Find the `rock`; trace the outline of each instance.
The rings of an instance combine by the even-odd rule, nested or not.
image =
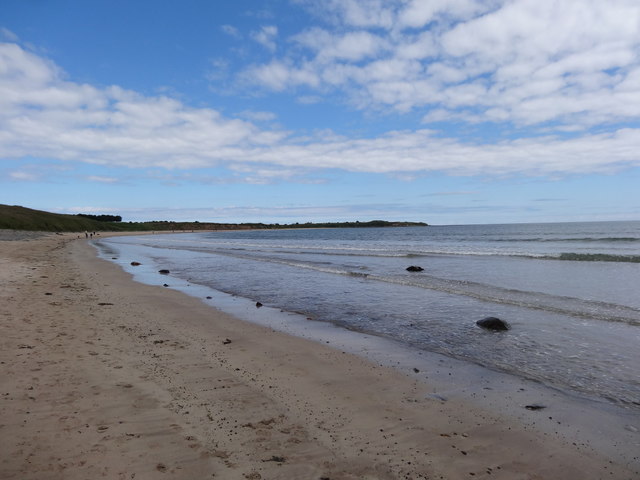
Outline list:
[[[131,266],[140,266],[141,264],[141,263],[136,261],[132,261],[131,264]]]
[[[418,266],[410,266],[406,268],[406,271],[413,272],[420,272],[424,270],[422,267]]]
[[[163,269],[159,270],[160,275],[161,274],[165,274],[165,275],[170,273],[170,271],[166,269]]]
[[[528,410],[537,411],[537,410],[541,410],[546,408],[546,406],[537,404],[530,404],[532,405],[527,405],[524,407]]]
[[[510,329],[510,327],[508,323],[498,318],[494,317],[487,317],[483,319],[476,322],[478,326],[484,329],[494,331],[506,331]]]
[[[263,306],[264,305],[260,302],[256,302],[256,308],[259,308]]]
[[[212,297],[211,296],[207,296],[206,299],[212,299]]]
[[[165,284],[162,285],[165,287],[169,287],[169,285],[165,283]]]
[[[227,345],[233,342],[231,340],[227,338],[228,339],[225,339],[222,343],[225,345]]]

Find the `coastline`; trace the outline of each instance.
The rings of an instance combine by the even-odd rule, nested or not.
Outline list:
[[[158,478],[160,472],[169,478],[290,479],[496,478],[501,479],[536,478],[631,479],[638,475],[637,466],[626,466],[588,446],[540,430],[474,403],[455,398],[443,401],[430,395],[429,386],[386,366],[376,365],[357,356],[236,319],[178,291],[137,283],[116,265],[98,258],[94,247],[74,233],[0,242],[2,318],[0,432],[0,478],[133,478]]]

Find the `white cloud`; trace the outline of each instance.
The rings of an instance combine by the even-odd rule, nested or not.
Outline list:
[[[397,22],[401,27],[420,28],[446,15],[453,18],[462,19],[469,18],[489,10],[498,2],[494,2],[488,1],[480,2],[473,0],[432,0],[428,1],[420,0],[410,0],[407,5],[398,14]]]
[[[561,130],[572,124],[588,125],[636,121],[639,115],[630,107],[640,94],[637,72],[640,65],[640,3],[634,0],[565,0],[561,2],[548,0],[432,0],[333,0],[309,6],[331,21],[335,28],[310,28],[290,37],[291,48],[266,63],[251,66],[243,78],[265,88],[280,91],[302,87],[309,96],[309,89],[342,94],[347,101],[358,108],[381,111],[390,108],[400,111],[419,110],[428,119],[430,109],[469,121],[510,122],[523,126],[556,122]]]
[[[324,63],[334,61],[332,60],[357,62],[365,58],[374,56],[384,48],[386,42],[378,36],[365,31],[350,32],[340,35],[333,35],[329,32],[318,28],[312,28],[298,35],[294,36],[292,40],[299,45],[310,50],[315,54],[317,62]]]
[[[443,136],[428,129],[389,132],[373,138],[346,138],[328,130],[307,138],[296,137],[291,132],[263,129],[251,122],[226,117],[213,109],[189,107],[177,100],[163,96],[145,96],[118,87],[98,88],[68,81],[54,64],[13,44],[0,44],[0,158],[13,160],[28,157],[138,168],[160,168],[176,171],[224,166],[238,172],[251,167],[255,174],[246,173],[245,178],[271,182],[274,178],[293,178],[294,173],[331,169],[406,175],[437,171],[460,175],[493,174],[556,175],[591,172],[608,173],[640,164],[640,129],[629,128],[598,134],[587,133],[569,138],[553,135],[478,145]],[[550,110],[559,106],[563,111],[600,113],[605,120],[613,106],[599,104],[604,97],[590,98],[587,92],[578,97],[553,95],[523,101],[518,112],[509,111],[510,104],[496,104],[494,114],[515,117],[525,111],[530,118],[546,119]],[[379,74],[377,82],[369,86],[369,93],[409,106],[414,97],[426,99],[438,93],[429,86],[387,78],[390,74]],[[605,99],[618,102],[614,108],[638,116],[634,106],[640,104],[637,89],[631,84],[620,82],[616,94]],[[468,105],[475,97],[493,94],[481,84],[459,85],[446,103]],[[635,68],[625,79],[636,78],[640,75]],[[12,178],[29,180],[19,171]],[[253,112],[268,120],[269,112]]]
[[[382,0],[327,0],[320,2],[309,0],[303,0],[299,3],[307,3],[309,7],[323,17],[338,25],[345,25],[359,27],[371,27],[390,28],[393,24],[398,1],[392,0],[393,1]]]
[[[239,117],[255,122],[270,122],[276,120],[277,116],[273,112],[259,111],[243,111],[238,114]]]
[[[252,33],[252,37],[255,41],[259,43],[272,52],[276,50],[276,44],[275,40],[278,34],[278,30],[276,26],[269,25],[271,26],[263,26],[259,31]]]
[[[12,44],[1,44],[0,52],[0,155],[10,158],[29,155],[97,163],[142,166],[150,163],[168,168],[182,168],[209,165],[217,159],[233,157],[239,148],[249,149],[260,144],[270,144],[286,134],[260,130],[252,124],[241,120],[225,118],[215,110],[190,108],[176,100],[166,97],[147,97],[116,87],[100,89],[63,80],[57,68],[41,58]]]
[[[273,61],[273,62],[250,69],[243,73],[243,82],[250,82],[257,81],[275,91],[282,91],[293,86],[297,86],[304,85],[314,87],[320,85],[320,79],[317,72],[310,69],[303,65],[301,68],[293,68],[285,63],[280,61]]]
[[[9,176],[12,180],[21,181],[35,181],[40,179],[40,175],[34,172],[24,171],[13,171],[9,172]]]
[[[237,38],[241,38],[241,35],[237,28],[231,25],[225,24],[220,27],[223,32],[230,36]]]
[[[114,177],[92,175],[86,177],[86,180],[93,182],[109,184],[117,183],[120,181],[118,178]]]

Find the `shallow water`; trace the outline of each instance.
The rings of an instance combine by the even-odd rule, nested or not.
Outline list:
[[[607,400],[634,409],[640,407],[640,379],[636,369],[640,359],[640,222],[583,223],[352,229],[249,231],[114,237],[97,242],[105,258],[117,257],[121,263],[137,260],[156,269],[168,268],[174,278],[248,298],[285,311],[300,312],[308,318],[391,339],[408,347],[440,353],[595,398]],[[485,316],[496,316],[508,321],[513,328],[505,333],[485,332],[474,323]],[[410,264],[424,267],[424,272],[410,273],[405,270]]]

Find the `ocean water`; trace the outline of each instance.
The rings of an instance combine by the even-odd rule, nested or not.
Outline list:
[[[640,407],[640,222],[594,222],[586,223],[443,226],[388,228],[231,231],[115,237],[95,241],[104,257],[117,259],[123,266],[134,260],[156,269],[169,268],[172,277],[234,295],[241,296],[284,311],[301,313],[307,319],[390,339],[409,348],[439,353],[590,398],[614,403],[634,411]],[[475,321],[493,315],[510,323],[511,331],[498,333],[483,331]],[[423,272],[412,273],[405,270],[412,265],[423,267]]]

